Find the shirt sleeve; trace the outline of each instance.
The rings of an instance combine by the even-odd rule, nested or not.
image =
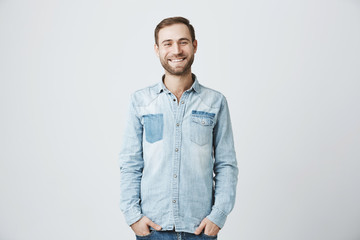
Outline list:
[[[233,135],[228,105],[225,97],[223,97],[216,124],[214,128],[213,143],[215,161],[214,162],[214,173],[215,175],[214,180],[215,184],[214,201],[211,213],[206,217],[211,221],[221,228],[224,226],[228,214],[232,211],[235,202],[236,188],[238,177],[238,170],[236,156],[234,146]]]
[[[142,173],[144,165],[143,158],[142,140],[143,132],[143,126],[141,122],[141,117],[137,115],[134,105],[133,97],[131,97],[131,102],[129,108],[125,132],[121,149],[119,156],[120,174],[120,208],[124,215],[127,224],[131,225],[143,217],[140,205],[140,190]]]

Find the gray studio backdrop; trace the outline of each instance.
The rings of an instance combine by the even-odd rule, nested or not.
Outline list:
[[[160,20],[166,17],[180,15],[189,18],[195,27],[199,44],[193,69],[202,84],[220,91],[227,97],[231,113],[240,172],[236,205],[220,235],[220,240],[360,240],[360,234],[360,56],[360,0],[265,1],[136,1],[94,0],[82,1],[0,0],[0,195],[0,240],[97,240],[134,239],[131,230],[125,223],[119,208],[119,177],[118,158],[130,92],[160,81],[163,70],[153,50],[153,29]]]

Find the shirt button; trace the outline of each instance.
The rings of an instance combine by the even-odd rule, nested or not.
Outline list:
[[[173,99],[173,101],[176,101],[176,99]]]
[[[178,123],[176,125],[178,128],[180,124]]]
[[[181,101],[181,104],[184,104],[184,101]]]
[[[176,147],[175,152],[178,152],[178,148],[177,149]]]
[[[176,200],[171,201],[174,203],[176,203]]]
[[[173,178],[177,178],[177,175],[176,174],[172,175],[175,177]]]
[[[201,124],[204,125],[205,123],[205,121],[202,121]]]

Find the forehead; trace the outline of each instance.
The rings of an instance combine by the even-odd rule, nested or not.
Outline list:
[[[159,32],[158,37],[159,43],[160,43],[165,40],[173,40],[175,41],[182,38],[187,38],[190,40],[191,40],[191,36],[190,32],[188,28],[185,24],[179,23],[180,24],[175,24],[162,28]]]

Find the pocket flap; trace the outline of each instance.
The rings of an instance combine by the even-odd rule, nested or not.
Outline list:
[[[193,114],[192,119],[192,121],[198,124],[205,126],[212,126],[213,124],[213,119],[209,117],[203,116],[194,116]]]

